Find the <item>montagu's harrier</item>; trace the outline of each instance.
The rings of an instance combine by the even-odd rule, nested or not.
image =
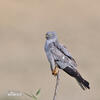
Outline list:
[[[45,51],[49,62],[51,67],[51,70],[53,75],[57,75],[57,74],[60,68],[61,69],[63,70],[71,76],[75,78],[83,90],[87,89],[86,88],[90,89],[89,84],[89,82],[84,79],[83,78],[77,70],[77,65],[75,60],[74,59],[65,47],[66,46],[64,46],[58,42],[58,41],[57,37],[56,32],[48,32],[47,31],[46,36]]]

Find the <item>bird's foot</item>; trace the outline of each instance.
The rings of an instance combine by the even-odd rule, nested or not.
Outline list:
[[[59,71],[58,67],[55,67],[55,68],[52,72],[52,73],[55,77],[57,75]]]

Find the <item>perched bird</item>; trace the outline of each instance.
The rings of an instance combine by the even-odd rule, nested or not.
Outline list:
[[[69,52],[68,52],[67,48],[58,42],[58,41],[57,37],[56,32],[47,32],[46,34],[46,38],[45,47],[44,47],[46,55],[50,64],[51,69],[52,73],[52,74],[56,76],[58,74],[59,70],[60,69],[61,69],[71,76],[75,78],[83,90],[87,89],[86,88],[90,89],[89,84],[89,82],[84,79],[77,70],[77,66],[76,62]]]

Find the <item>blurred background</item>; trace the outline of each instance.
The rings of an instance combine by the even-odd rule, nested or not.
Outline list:
[[[100,43],[100,0],[1,0],[0,3],[0,100],[29,100],[32,99],[24,95],[20,97],[15,96],[11,97],[7,96],[9,91],[17,91],[31,93],[36,91],[41,87],[41,92],[39,96],[39,100],[52,100],[55,84],[55,77],[51,73],[48,61],[44,52],[45,34],[48,31],[56,31],[60,42],[67,46],[68,49],[76,60],[78,64],[78,69],[84,78],[90,82],[90,90],[83,91],[79,86],[75,80],[62,71],[60,71],[60,82],[58,90],[57,99],[58,100],[100,100]]]

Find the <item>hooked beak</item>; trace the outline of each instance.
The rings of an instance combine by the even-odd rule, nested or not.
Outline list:
[[[45,36],[46,40],[48,37],[47,33]]]

